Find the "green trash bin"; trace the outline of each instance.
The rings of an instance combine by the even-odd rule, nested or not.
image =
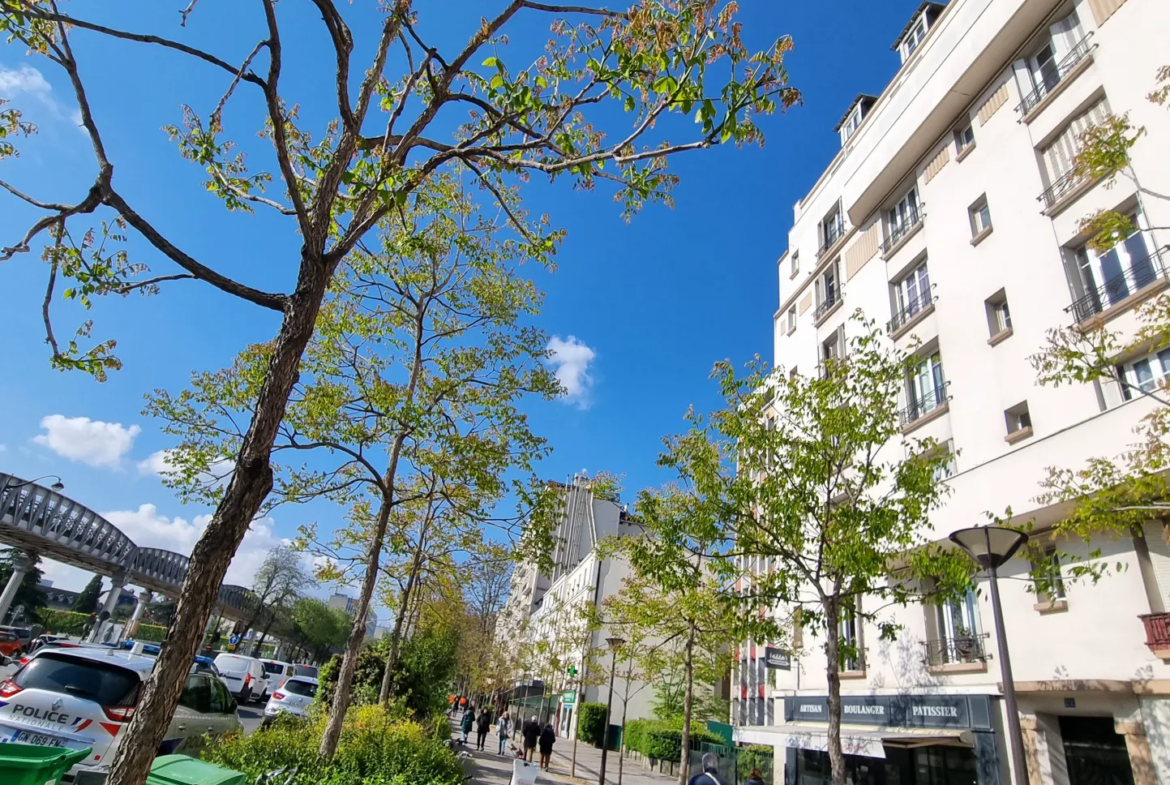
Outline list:
[[[148,785],[244,785],[246,777],[243,773],[221,767],[183,755],[167,755],[158,757],[154,761],[146,781]]]
[[[76,764],[86,759],[92,752],[92,748],[77,750],[48,746],[43,746],[19,743],[0,743],[0,781],[5,785],[57,785],[63,775]]]

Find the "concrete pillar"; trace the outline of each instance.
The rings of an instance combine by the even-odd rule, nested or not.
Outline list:
[[[122,590],[129,576],[124,572],[120,572],[111,577],[112,583],[104,604],[99,614],[99,618],[104,614],[106,621],[95,623],[89,642],[101,642],[102,634],[107,625],[112,624],[111,620]]]
[[[152,593],[147,590],[141,590],[138,595],[136,606],[131,618],[126,625],[124,635],[125,638],[133,638],[136,636],[138,627],[142,616],[145,610],[152,601]]]
[[[31,558],[23,553],[17,553],[13,560],[13,570],[9,580],[0,597],[0,624],[9,611],[21,584],[31,568],[33,563]]]
[[[1130,759],[1134,785],[1158,785],[1150,747],[1143,724],[1138,721],[1115,721],[1115,731],[1120,735],[1124,736]]]

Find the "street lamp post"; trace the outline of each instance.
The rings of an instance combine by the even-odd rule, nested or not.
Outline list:
[[[55,492],[61,492],[65,487],[61,478],[56,475],[46,475],[32,480],[24,481],[17,483],[9,483],[6,479],[4,484],[0,486],[0,493],[10,488],[14,489],[23,487],[34,484],[42,480],[51,478],[57,480],[49,488]]]
[[[1013,761],[1013,769],[1016,785],[1027,785],[1028,781],[1024,747],[1011,664],[998,586],[997,569],[1009,560],[1028,539],[1025,533],[999,526],[983,526],[954,531],[949,538],[963,549],[983,568],[988,571],[993,616],[996,634],[1009,736]]]
[[[599,777],[598,781],[599,785],[605,785],[606,779],[606,766],[608,747],[608,732],[612,707],[614,684],[614,678],[616,670],[616,657],[619,650],[626,641],[622,638],[614,636],[605,639],[612,651],[612,659],[606,712],[603,725],[603,737]]]

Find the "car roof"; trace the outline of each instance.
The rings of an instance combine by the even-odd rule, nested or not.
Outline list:
[[[55,657],[65,657],[112,664],[143,674],[150,672],[154,667],[156,660],[151,657],[133,654],[110,649],[72,648],[55,648],[45,651]],[[34,658],[41,656],[41,652],[36,652]]]
[[[217,660],[221,658],[229,658],[259,662],[257,659],[249,656],[225,652],[217,655],[215,659]]]
[[[295,676],[291,677],[286,681],[295,681],[309,683],[319,687],[319,681],[316,677],[300,676]]]
[[[271,663],[283,665],[290,665],[291,663],[284,661],[273,659],[261,659],[261,662],[267,663]]]

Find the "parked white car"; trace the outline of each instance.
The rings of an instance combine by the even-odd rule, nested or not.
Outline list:
[[[282,686],[274,691],[264,710],[265,719],[270,720],[283,713],[291,714],[300,717],[304,717],[316,696],[318,685],[318,679],[299,676],[292,676]]]
[[[261,659],[266,672],[267,684],[266,691],[261,697],[261,701],[266,699],[283,685],[288,678],[297,675],[294,666],[286,662],[268,659]]]
[[[255,658],[221,652],[215,659],[215,665],[220,673],[221,679],[235,697],[239,704],[244,705],[254,698],[258,700],[267,692],[267,680],[265,668],[262,662]]]
[[[76,648],[45,648],[35,653],[25,665],[0,684],[0,742],[23,743],[79,749],[92,747],[92,754],[70,771],[74,776],[82,770],[105,772],[125,734],[119,732],[132,718],[143,681],[147,678],[157,661],[151,657],[110,649]],[[178,705],[158,754],[184,753],[196,754],[205,734],[218,735],[242,732],[234,700],[226,688],[208,673],[189,673]]]

